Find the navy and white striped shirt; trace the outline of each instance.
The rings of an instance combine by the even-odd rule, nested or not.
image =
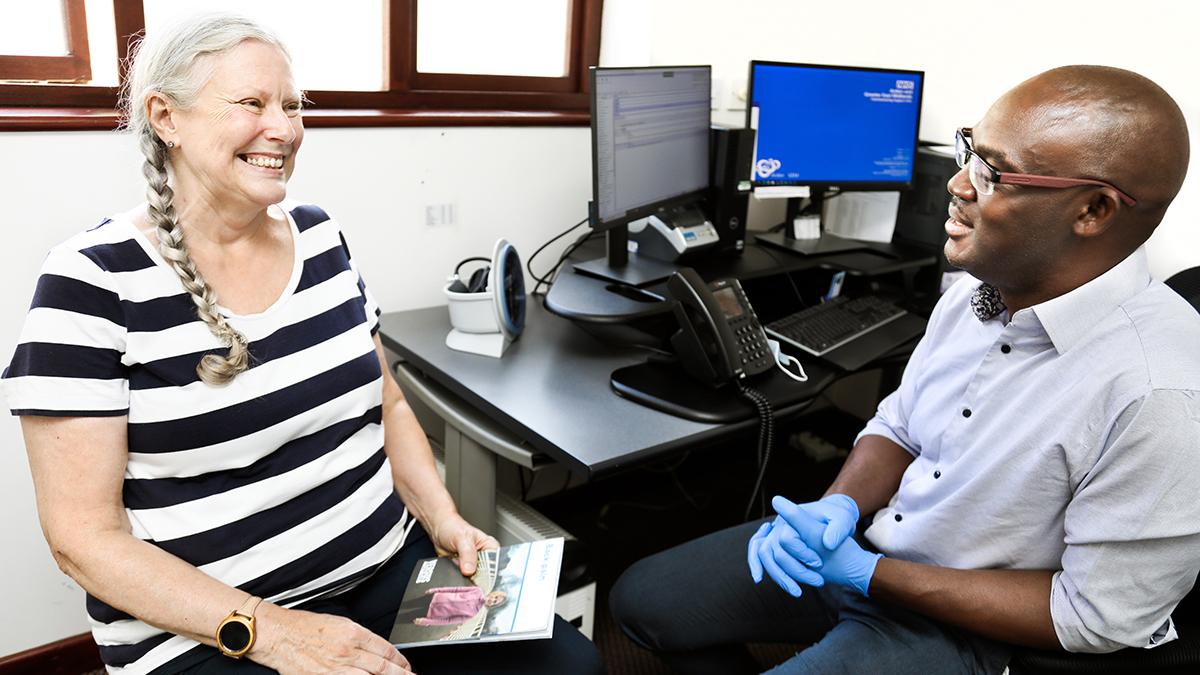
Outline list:
[[[194,304],[173,272],[127,214],[112,218],[52,249],[45,262],[15,354],[3,377],[9,408],[17,415],[82,416],[128,416],[128,456],[122,498],[134,534],[228,584],[285,606],[350,589],[401,548],[411,520],[394,490],[381,421],[382,376],[373,341],[380,311],[356,270],[338,224],[316,206],[283,203],[292,229],[295,265],[281,298],[260,314],[240,316],[222,311],[250,343],[251,367],[222,388],[200,382],[195,369],[203,355],[227,351],[196,314]],[[111,673],[145,673],[197,646],[195,641],[163,632],[88,595],[87,609],[101,654]]]

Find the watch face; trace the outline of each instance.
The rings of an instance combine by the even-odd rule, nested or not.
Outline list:
[[[229,651],[236,652],[244,649],[249,645],[250,637],[250,632],[247,626],[240,622],[234,621],[230,621],[223,625],[219,632],[219,642]]]

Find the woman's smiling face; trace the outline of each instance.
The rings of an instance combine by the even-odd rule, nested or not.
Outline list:
[[[279,48],[254,40],[247,40],[229,51],[206,57],[207,63],[196,64],[200,68],[211,68],[211,74],[190,109],[174,111],[176,149],[171,152],[171,164],[180,185],[185,185],[221,202],[264,208],[282,201],[286,194],[286,184],[294,169],[296,155],[304,135],[301,113],[301,95],[295,84],[288,59]]]

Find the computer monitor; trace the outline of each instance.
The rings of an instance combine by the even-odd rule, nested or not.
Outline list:
[[[845,190],[901,190],[911,186],[918,139],[924,73],[920,71],[755,61],[751,61],[746,125],[757,130],[753,159],[752,182],[758,186],[809,186],[815,194],[830,187]]]
[[[924,72],[909,70],[755,61],[750,63],[747,126],[757,130],[751,173],[754,186],[809,186],[810,200],[802,211],[799,199],[788,199],[783,235],[761,235],[758,241],[806,254],[824,254],[861,247],[859,242],[825,235],[817,239],[795,239],[792,224],[799,214],[820,218],[827,190],[905,190],[912,185],[918,139]]]
[[[654,214],[659,208],[701,200],[709,185],[711,66],[673,66],[624,68],[596,67],[590,69],[593,193],[589,216],[593,230],[607,232],[607,258],[576,265],[578,271],[636,285],[669,275],[673,267],[645,258],[630,261],[628,250],[628,222]]]

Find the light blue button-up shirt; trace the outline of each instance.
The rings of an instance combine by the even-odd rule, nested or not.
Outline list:
[[[1065,295],[1020,311],[981,322],[970,310],[969,298],[981,282],[968,276],[953,286],[939,302],[895,392],[886,398],[862,433],[887,437],[915,455],[889,505],[878,513],[865,536],[883,553],[901,559],[961,569],[1059,569],[1053,577],[1051,611],[1059,641],[1070,651],[1104,652],[1127,646],[1149,647],[1176,637],[1169,614],[1196,581],[1200,555],[1200,315],[1172,290],[1150,278],[1143,248],[1104,274]]]

